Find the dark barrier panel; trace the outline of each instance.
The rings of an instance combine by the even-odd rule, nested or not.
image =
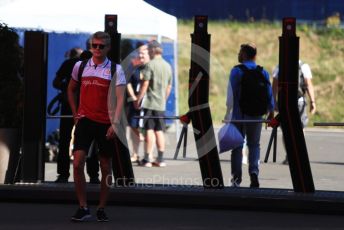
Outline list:
[[[47,68],[47,48],[48,36],[45,32],[29,31],[25,33],[24,71],[24,82],[25,88],[24,111],[23,136],[22,177],[22,182],[36,182],[44,180],[44,157],[46,106],[46,90]]]
[[[279,39],[280,43],[279,54],[279,65],[280,71],[278,88],[279,87],[278,99],[279,103],[280,118],[289,164],[294,190],[296,192],[314,192],[314,185],[304,136],[298,108],[298,87],[299,37],[296,36],[296,22],[295,18],[285,18],[283,21],[283,30],[282,35]]]
[[[217,148],[212,121],[211,113],[208,102],[209,102],[209,76],[210,54],[210,36],[207,31],[207,16],[195,16],[195,29],[193,34],[191,34],[192,41],[191,54],[191,66],[189,76],[189,111],[188,115],[191,119],[193,127],[197,150],[201,171],[204,188],[223,188],[223,178]]]
[[[105,15],[105,32],[109,33],[109,34],[111,37],[111,50],[110,50],[108,55],[109,59],[117,63],[120,63],[121,59],[120,52],[121,34],[117,32],[117,15]]]
[[[113,173],[115,181],[115,186],[126,186],[134,184],[134,176],[127,140],[125,136],[125,127],[126,123],[123,118],[121,122],[122,128],[121,137],[116,139],[116,149],[114,154],[112,163],[113,167]],[[117,32],[117,15],[105,15],[105,32],[109,32],[111,39],[111,49],[109,52],[108,56],[110,60],[116,63],[120,63],[120,52],[121,34]]]

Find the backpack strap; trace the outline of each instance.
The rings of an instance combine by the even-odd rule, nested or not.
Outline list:
[[[116,63],[111,61],[111,79],[113,77],[116,72],[116,67],[117,67]],[[118,77],[116,76],[115,76],[116,78]]]
[[[63,93],[60,92],[60,93],[55,96],[50,102],[48,105],[47,110],[48,115],[52,115],[51,116],[58,114],[57,113],[61,108],[61,103],[63,99]],[[54,107],[55,105],[55,109]]]
[[[263,78],[264,80],[267,84],[271,85],[270,81],[266,79],[263,73],[263,69],[265,68],[261,67],[263,66],[257,65],[255,69],[250,69],[245,65],[243,64],[238,65],[234,66],[239,68],[244,72],[246,72],[250,70],[253,70],[261,73],[262,74],[258,76],[261,76],[262,80]]]
[[[86,65],[87,65],[87,64],[89,60],[90,59],[85,59],[87,60],[83,60],[80,65],[79,67],[78,74],[78,81],[80,85],[81,83],[81,78]]]
[[[249,70],[246,65],[242,64],[237,65],[234,67],[237,67],[243,71],[244,72],[248,71]]]
[[[301,98],[299,97],[304,97],[308,89],[308,85],[306,84],[304,76],[302,70],[302,66],[305,64],[301,61],[299,61],[298,76],[298,97]]]
[[[88,58],[87,60],[83,60],[80,65],[79,67],[78,74],[78,80],[80,84],[81,82],[81,78],[86,65],[87,65],[87,64],[89,60]],[[113,77],[116,72],[116,64],[115,62],[111,62],[111,78]]]
[[[257,70],[261,72],[263,72],[263,67],[259,65],[257,65],[256,67],[256,71]]]
[[[304,82],[304,76],[302,70],[302,66],[305,64],[303,62],[299,62],[299,70],[298,68],[299,72],[299,77],[301,77]]]
[[[250,70],[247,66],[243,64],[239,64],[239,65],[234,66],[239,68],[244,72]],[[255,69],[255,70],[259,70],[257,71],[261,72],[263,71],[263,67],[259,65],[257,65]]]
[[[268,85],[271,85],[271,83],[269,79],[266,79],[266,78],[263,72],[264,68],[262,66],[258,65],[257,64],[256,69],[257,71],[261,73],[261,75],[265,81]]]

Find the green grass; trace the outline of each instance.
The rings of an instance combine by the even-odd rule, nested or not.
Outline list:
[[[278,61],[279,42],[278,38],[282,33],[280,23],[274,23],[259,22],[251,23],[245,23],[225,21],[210,21],[208,24],[208,30],[211,35],[211,51],[210,84],[209,103],[211,108],[213,121],[216,124],[220,124],[225,114],[226,108],[226,95],[229,73],[231,68],[237,64],[237,55],[240,44],[247,42],[254,42],[257,46],[258,53],[257,58],[257,63],[265,67],[271,73]],[[344,122],[344,31],[336,28],[329,28],[317,29],[311,26],[303,25],[297,25],[297,34],[300,38],[300,58],[305,62],[309,63],[311,67],[314,79],[315,91],[318,111],[314,116],[310,117],[310,127],[314,121],[329,121]],[[190,35],[193,31],[194,26],[192,21],[187,21],[183,20],[178,22],[178,63],[179,85],[179,107],[180,115],[188,111],[188,83],[190,63],[190,46],[191,40]]]

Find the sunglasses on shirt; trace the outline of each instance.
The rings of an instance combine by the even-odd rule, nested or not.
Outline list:
[[[91,46],[94,50],[95,49],[99,48],[101,50],[105,48],[107,46],[103,44],[100,44],[92,43]]]

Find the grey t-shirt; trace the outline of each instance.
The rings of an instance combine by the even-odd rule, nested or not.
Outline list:
[[[156,57],[148,63],[142,71],[143,76],[143,80],[149,80],[149,85],[147,91],[142,103],[142,107],[146,109],[161,111],[165,111],[166,103],[166,92],[167,86],[172,84],[172,71],[171,67],[168,62],[167,62],[161,57]]]

